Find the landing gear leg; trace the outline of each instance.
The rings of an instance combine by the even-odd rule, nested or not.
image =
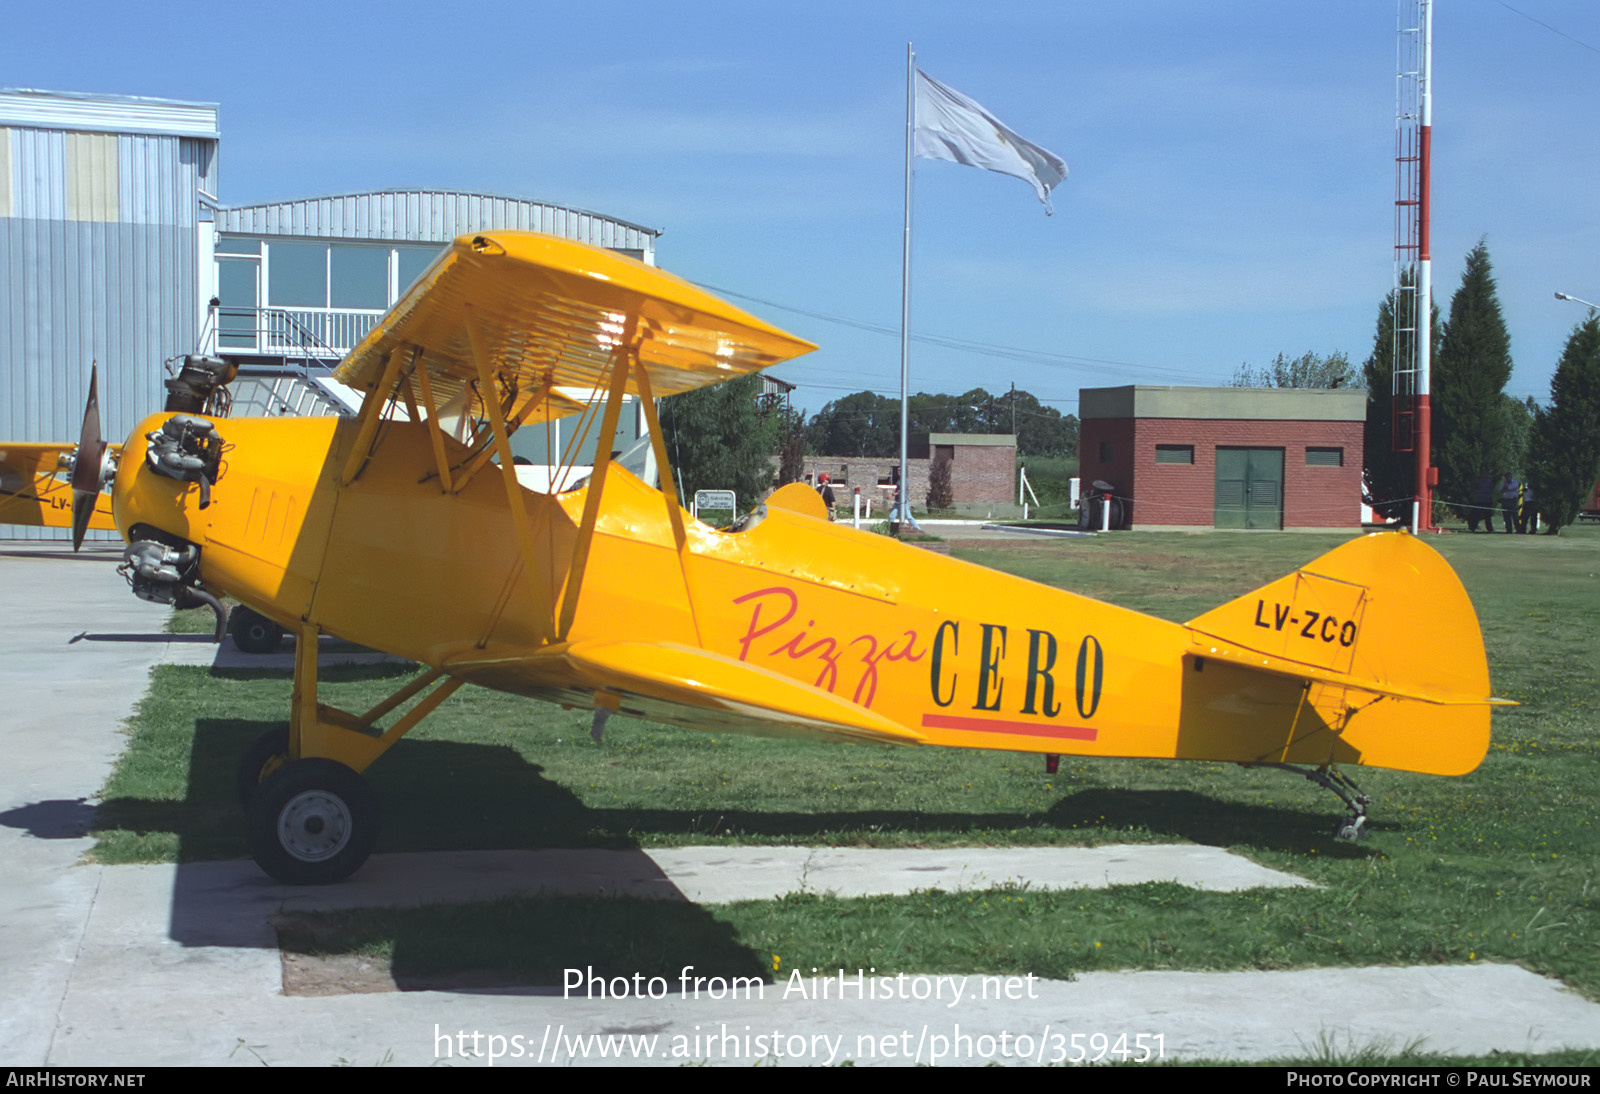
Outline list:
[[[251,854],[266,873],[287,884],[320,884],[342,880],[360,867],[375,846],[379,825],[378,802],[361,773],[461,685],[461,679],[446,677],[442,669],[430,669],[360,716],[317,703],[317,627],[307,623],[297,634],[293,691],[289,726],[268,731],[248,751],[236,776],[238,792],[246,813]],[[377,726],[377,721],[413,699],[418,700],[386,732]]]
[[[1353,842],[1363,839],[1366,835],[1367,807],[1372,801],[1354,782],[1330,765],[1315,769],[1304,768],[1286,764],[1268,764],[1264,765],[1297,774],[1337,794],[1350,811],[1349,815],[1339,821],[1335,828],[1335,839]]]

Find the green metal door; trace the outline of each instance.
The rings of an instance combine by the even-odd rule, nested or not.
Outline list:
[[[1218,528],[1282,528],[1282,490],[1284,467],[1284,450],[1275,448],[1231,448],[1219,447],[1216,452],[1214,526]]]

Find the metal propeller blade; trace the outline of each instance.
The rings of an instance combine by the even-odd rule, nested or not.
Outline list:
[[[71,478],[73,497],[73,516],[72,539],[75,552],[80,547],[93,514],[101,487],[101,477],[107,446],[102,437],[97,392],[97,364],[91,370],[91,379],[82,427]]]

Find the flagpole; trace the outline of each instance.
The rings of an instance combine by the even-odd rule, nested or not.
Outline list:
[[[900,524],[905,522],[909,513],[908,415],[909,330],[912,196],[915,111],[915,72],[913,44],[908,42],[907,50],[904,218],[903,245],[901,347],[901,400],[899,466],[899,487],[896,501],[895,520],[891,522],[891,534],[898,534]]]

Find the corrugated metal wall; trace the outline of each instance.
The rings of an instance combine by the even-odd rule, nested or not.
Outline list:
[[[453,191],[405,190],[342,195],[225,209],[217,214],[217,230],[229,233],[445,243],[463,234],[496,229],[541,231],[612,249],[641,251],[653,261],[654,241],[658,231],[591,212],[520,199]]]
[[[120,441],[142,417],[163,405],[164,360],[193,350],[198,329],[196,269],[199,188],[215,189],[216,140],[167,134],[69,131],[14,124],[15,118],[0,114],[7,151],[0,156],[0,325],[0,437],[24,441],[75,440],[80,429],[91,361],[100,365],[99,396],[106,439]],[[142,128],[160,119],[159,105],[143,99],[133,104],[133,123]],[[53,531],[0,526],[0,536],[58,538]],[[100,104],[95,120],[107,123],[115,117],[115,103]]]
[[[203,219],[199,193],[217,194],[218,146],[216,105],[131,98],[0,90],[0,440],[73,441],[79,434],[91,362],[100,363],[99,396],[105,437],[120,441],[142,417],[163,405],[164,360],[193,351],[201,320],[200,277],[201,232],[440,242],[477,231],[512,228],[546,232],[654,258],[655,230],[586,211],[513,198],[439,190],[386,191],[244,207],[217,212],[215,223]],[[61,538],[58,532],[0,525],[0,537]]]

